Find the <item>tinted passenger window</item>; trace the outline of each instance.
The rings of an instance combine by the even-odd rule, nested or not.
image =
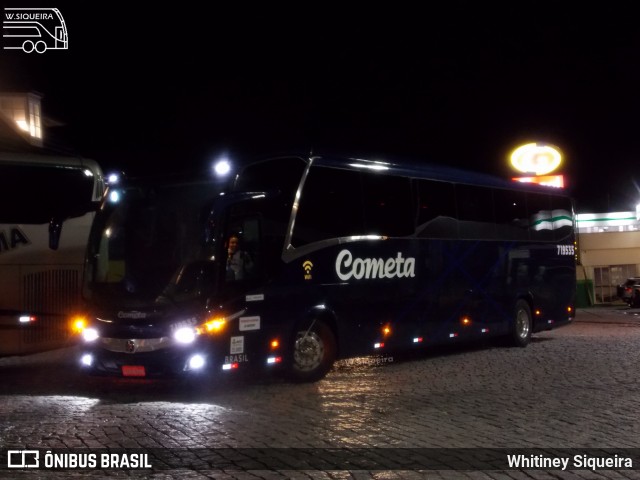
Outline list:
[[[573,207],[569,198],[555,195],[550,196],[553,215],[553,232],[555,240],[560,240],[571,239],[574,230],[573,219]]]
[[[497,189],[494,192],[494,208],[496,219],[496,226],[498,238],[509,240],[527,240],[529,237],[529,223],[526,205],[526,196],[525,192]]]
[[[491,239],[495,238],[495,223],[493,211],[493,204],[492,189],[484,187],[465,185],[456,185],[456,194],[458,211],[459,229],[460,238],[473,239]]]
[[[415,232],[417,236],[431,238],[457,238],[458,234],[457,227],[457,218],[455,198],[453,185],[449,183],[426,180],[415,180],[418,198],[418,219]]]
[[[527,193],[527,204],[530,226],[530,235],[533,240],[553,240],[553,222],[551,205],[550,200],[550,195],[542,193]]]
[[[293,157],[295,158],[288,158],[274,159],[249,165],[242,170],[236,182],[234,190],[238,191],[266,191],[277,190],[282,193],[282,198],[290,205],[299,186],[306,164],[302,159]]]
[[[292,241],[293,246],[299,246],[326,239],[354,235],[364,235],[368,233],[363,222],[364,218],[362,191],[362,184],[359,172],[317,167],[311,169],[305,182],[296,217]]]
[[[416,209],[413,205],[410,180],[404,177],[391,176],[362,173],[363,187],[363,199],[365,218],[365,229],[368,234],[391,236],[407,236],[414,234],[414,226]]]
[[[295,196],[300,184],[302,176],[307,164],[298,157],[268,160],[250,165],[241,172],[236,182],[235,191],[257,192],[264,191],[271,192],[276,191],[280,193],[259,206],[260,211],[263,216],[263,242],[269,242],[269,253],[281,252],[288,228]]]

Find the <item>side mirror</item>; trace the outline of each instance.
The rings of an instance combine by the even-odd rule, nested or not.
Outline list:
[[[61,234],[62,227],[63,221],[61,218],[56,217],[52,217],[49,223],[49,248],[53,250],[57,250],[59,246],[59,242]]]

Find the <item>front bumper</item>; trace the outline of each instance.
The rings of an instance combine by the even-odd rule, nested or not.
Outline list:
[[[99,345],[83,345],[79,357],[80,367],[88,373],[125,377],[140,377],[145,378],[170,377],[199,374],[214,371],[214,356],[210,345],[198,344],[183,346],[171,346],[149,351],[139,351],[132,353],[107,349]]]

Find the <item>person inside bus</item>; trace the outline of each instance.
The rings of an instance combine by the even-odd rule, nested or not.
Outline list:
[[[240,238],[238,234],[233,234],[228,238],[227,245],[227,254],[226,280],[240,280],[245,279],[250,276],[253,268],[253,262],[249,253],[240,248]]]

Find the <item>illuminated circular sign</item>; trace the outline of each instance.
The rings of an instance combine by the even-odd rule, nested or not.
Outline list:
[[[559,151],[552,146],[544,144],[531,143],[522,146],[513,151],[510,161],[514,168],[524,173],[533,173],[536,175],[544,175],[556,170],[561,163],[561,155]]]

